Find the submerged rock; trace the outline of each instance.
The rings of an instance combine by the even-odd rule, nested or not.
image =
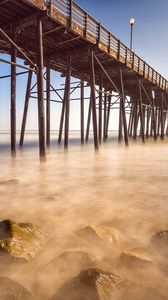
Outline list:
[[[1,186],[8,185],[15,185],[19,183],[20,182],[16,179],[9,179],[11,180],[6,180],[0,181],[0,186],[3,185]]]
[[[18,283],[17,283],[10,279],[4,277],[0,277],[0,300],[24,300],[33,300],[34,298],[32,294],[24,287]]]
[[[119,276],[109,272],[105,272],[101,270],[96,268],[92,268],[81,272],[78,276],[72,279],[66,283],[52,296],[51,300],[107,300],[120,299],[121,296],[128,284],[128,283]]]
[[[74,268],[78,267],[82,268],[86,268],[90,266],[93,266],[95,262],[95,260],[89,253],[82,251],[69,251],[65,252],[52,261],[50,264],[52,263],[52,265],[56,264],[57,265],[59,269],[65,269],[68,267],[66,266],[71,267],[71,266]]]
[[[154,249],[158,250],[161,254],[165,254],[168,255],[168,231],[161,231],[156,233],[152,236],[151,243]]]
[[[134,266],[148,266],[153,264],[154,263],[153,259],[149,256],[145,254],[134,252],[122,252],[120,257],[123,263],[124,262],[126,265],[131,266],[129,265]]]
[[[125,239],[121,232],[115,228],[106,226],[102,226],[90,225],[85,227],[80,231],[80,235],[81,235],[87,239],[94,240],[92,241],[99,242],[105,242],[110,244],[118,242],[120,243],[124,241],[125,241]]]
[[[0,254],[5,253],[9,255],[14,258],[20,258],[28,260],[33,259],[39,252],[42,248],[44,244],[45,239],[45,235],[36,227],[31,224],[27,223],[20,223],[18,224],[10,220],[5,220],[1,222],[0,223]]]
[[[123,293],[123,295],[121,299],[124,300],[167,300],[167,292],[163,289],[159,288],[159,286],[156,286],[156,288],[150,287],[146,287],[141,285],[133,284]]]

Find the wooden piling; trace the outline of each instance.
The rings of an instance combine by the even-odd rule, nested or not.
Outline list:
[[[91,93],[90,94],[90,99],[88,112],[87,125],[86,132],[86,136],[85,141],[88,142],[89,136],[90,127],[91,117],[91,108],[92,104]]]
[[[69,138],[69,123],[70,107],[70,87],[71,71],[71,54],[69,50],[67,54],[68,57],[68,61],[67,76],[66,84],[65,89],[65,122],[64,139],[64,147],[67,148],[68,148]]]
[[[161,121],[161,138],[163,141],[164,137],[164,112],[163,109],[164,111],[164,107],[163,100],[164,102],[163,96],[162,94],[161,101],[161,117],[160,115]]]
[[[111,102],[112,96],[110,93],[108,96],[108,101],[107,114],[106,129],[106,135],[105,136],[107,141],[108,136],[109,124],[110,116],[111,106]]]
[[[122,122],[122,110],[121,106],[122,106],[121,102],[121,98],[120,99],[119,115],[119,123],[118,138],[118,142],[121,142],[122,140],[123,135],[122,132],[123,125]]]
[[[129,143],[128,138],[127,122],[126,118],[125,109],[125,94],[124,87],[123,78],[122,69],[120,69],[120,73],[121,87],[121,93],[122,91],[121,96],[120,102],[121,104],[121,111],[122,121],[124,132],[124,136],[125,144],[127,147]]]
[[[144,127],[144,121],[143,117],[144,118],[143,114],[142,99],[142,91],[141,86],[141,82],[139,79],[138,83],[139,87],[139,111],[141,126],[141,130],[142,142],[145,142]]]
[[[132,129],[133,117],[133,111],[134,107],[132,102],[131,105],[131,106],[129,118],[128,130],[128,134],[131,138],[132,133]]]
[[[103,130],[103,140],[105,143],[106,139],[106,132],[107,118],[107,91],[105,88],[104,101],[104,117],[103,121],[104,119]]]
[[[98,139],[97,122],[96,105],[95,85],[95,77],[94,60],[94,54],[93,50],[90,50],[89,53],[89,60],[90,72],[90,76],[91,94],[91,102],[92,114],[93,126],[94,144],[95,150],[98,150]]]
[[[58,144],[61,144],[62,138],[63,128],[65,113],[65,92],[64,90],[64,95],[62,103],[62,107],[60,121],[59,131],[58,140]],[[65,85],[66,87],[66,83],[65,81]],[[67,81],[67,78],[66,79]]]
[[[101,72],[100,78],[99,93],[99,141],[100,145],[102,141],[102,106],[103,90],[103,76]]]
[[[25,100],[23,116],[22,121],[21,130],[20,141],[20,145],[22,148],[24,141],[25,132],[27,117],[28,109],[30,96],[30,92],[32,79],[32,71],[29,71],[28,75],[27,86]]]
[[[43,66],[44,68],[43,61],[43,49],[42,30],[42,22],[40,18],[37,18],[36,21],[36,26],[35,30],[36,38],[36,52],[37,72],[37,82],[38,102],[38,118],[39,138],[39,148],[40,158],[44,158],[46,153],[45,152],[45,127],[44,108],[44,91],[43,72]]]
[[[134,121],[134,122],[133,126],[134,124],[133,129],[133,138],[135,141],[137,137],[137,133],[138,121],[138,103],[137,99],[135,99],[134,110],[134,117],[133,115]]]
[[[146,137],[148,140],[149,136],[149,127],[150,117],[151,111],[149,107],[147,107],[147,115],[146,128]]]
[[[51,97],[50,96],[50,83],[51,79],[50,68],[51,67],[47,66],[46,71],[46,143],[47,147],[50,147],[50,101]]]
[[[16,65],[11,65],[11,99],[10,122],[11,140],[11,152],[12,156],[15,156],[16,154]],[[11,62],[16,63],[17,50],[16,50],[15,46],[12,46],[11,49]],[[16,29],[17,28],[13,27],[11,29],[12,39],[13,37],[13,42],[16,43],[17,36],[16,33]]]
[[[80,117],[81,117],[80,123],[81,135],[81,144],[84,144],[84,83],[85,82],[81,81],[81,96],[80,109],[81,113]]]

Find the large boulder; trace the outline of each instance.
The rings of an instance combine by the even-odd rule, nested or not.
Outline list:
[[[52,296],[51,300],[107,300],[120,299],[121,296],[128,284],[128,283],[119,276],[109,272],[105,272],[99,269],[95,268],[91,268],[81,272],[78,276],[72,279],[66,283]]]
[[[44,244],[45,240],[45,236],[38,228],[33,225],[29,223],[20,223],[18,224],[10,220],[5,220],[1,222],[0,223],[0,254],[7,254],[13,258],[20,258],[26,260],[30,260],[34,258],[39,252],[42,248]]]
[[[86,239],[91,240],[95,242],[101,242],[109,244],[117,243],[121,243],[125,241],[125,239],[121,232],[115,228],[114,227],[106,226],[104,226],[90,225],[85,227],[81,230],[80,231],[80,235]]]
[[[12,280],[4,277],[0,277],[0,300],[24,300],[33,300],[34,298],[33,296],[26,288]]]

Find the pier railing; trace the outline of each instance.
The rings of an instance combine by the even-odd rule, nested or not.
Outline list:
[[[101,24],[97,21],[77,4],[71,0],[46,0],[49,7],[50,14],[56,18],[59,22],[72,30],[96,45],[102,50],[109,54],[119,61],[125,64],[125,65],[144,77],[145,78],[165,91],[168,92],[168,81],[143,60],[136,54],[132,51],[123,43],[118,39]]]

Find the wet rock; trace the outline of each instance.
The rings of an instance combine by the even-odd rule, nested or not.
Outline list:
[[[0,300],[24,300],[33,300],[34,298],[32,294],[24,287],[18,283],[17,283],[10,279],[4,277],[0,277]]]
[[[6,239],[11,238],[12,236],[12,226],[10,221],[9,220],[5,220],[5,221],[0,222],[0,241]]]
[[[122,252],[120,257],[122,262],[124,262],[126,265],[131,266],[129,265],[134,266],[148,266],[153,264],[154,263],[153,259],[149,256],[143,253],[133,252]]]
[[[109,272],[105,272],[96,268],[88,269],[82,272],[76,277],[72,279],[66,283],[52,296],[51,300],[111,300],[116,299],[114,300],[120,299],[121,296],[128,284],[128,283],[119,276]]]
[[[161,254],[168,255],[168,231],[162,231],[158,232],[152,236],[151,243],[154,249],[155,249],[161,253]]]
[[[10,220],[5,220],[1,222],[0,223],[0,254],[4,253],[7,254],[13,258],[18,258],[28,260],[33,259],[39,252],[42,248],[44,244],[45,240],[45,235],[36,227],[31,224],[27,223],[20,223],[18,224]]]
[[[109,244],[116,243],[116,242],[120,243],[125,241],[125,239],[121,232],[115,228],[106,226],[102,226],[90,225],[85,227],[80,231],[80,235],[85,238],[96,242],[104,242]]]

